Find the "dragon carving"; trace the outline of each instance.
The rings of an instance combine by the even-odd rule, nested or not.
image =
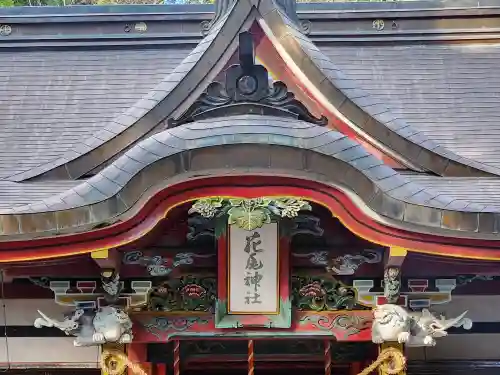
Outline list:
[[[353,275],[360,266],[365,263],[369,264],[373,264],[378,263],[382,261],[382,254],[374,250],[365,250],[364,253],[352,255],[353,254],[347,254],[334,258],[330,264],[326,268],[328,272],[332,272],[338,275]]]
[[[447,336],[447,330],[452,327],[462,327],[467,330],[472,327],[472,321],[464,316],[468,313],[465,312],[455,318],[447,320],[442,316],[438,318],[432,314],[429,310],[425,309],[421,312],[409,312],[401,306],[390,304],[378,306],[374,309],[374,319],[372,325],[372,341],[377,344],[385,342],[397,342],[406,344],[408,346],[432,346],[436,345],[436,338]]]
[[[132,323],[127,313],[120,309],[110,306],[106,306],[98,309],[95,313],[91,312],[87,312],[82,309],[78,309],[70,316],[65,317],[64,321],[57,321],[50,318],[38,310],[41,317],[35,320],[34,325],[36,328],[49,327],[54,327],[59,329],[69,336],[76,336],[74,343],[75,346],[86,346],[101,345],[107,343],[131,343],[133,338],[132,333]]]

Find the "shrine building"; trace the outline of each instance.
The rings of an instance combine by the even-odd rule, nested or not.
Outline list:
[[[279,375],[301,370],[308,375],[499,374],[500,361],[500,3],[489,0],[459,0],[365,3],[299,3],[294,0],[216,0],[214,5],[95,6],[0,8],[0,288],[1,308],[0,368],[7,374],[82,375]]]

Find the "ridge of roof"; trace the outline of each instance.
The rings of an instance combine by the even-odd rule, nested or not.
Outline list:
[[[11,27],[10,34],[2,36],[0,48],[62,48],[70,46],[86,48],[123,45],[143,46],[149,44],[196,44],[201,40],[202,32],[214,15],[214,5],[117,5],[111,6],[24,7],[0,8],[0,23]],[[421,40],[500,40],[500,31],[487,17],[500,17],[500,6],[493,1],[434,1],[317,3],[299,3],[297,14],[311,39],[318,43],[333,42],[387,42],[391,40],[413,42]],[[385,21],[386,25],[383,29],[373,28],[373,20]],[[462,23],[464,16],[468,19],[467,23]],[[134,26],[141,23],[137,31]],[[439,25],[434,21],[440,19]]]
[[[29,19],[33,22],[47,22],[46,17],[55,17],[53,22],[71,22],[81,16],[92,17],[136,16],[147,15],[157,15],[181,17],[211,17],[215,8],[213,4],[161,4],[157,5],[107,5],[75,6],[7,7],[0,8],[0,22],[19,17]],[[316,13],[326,14],[324,12],[340,13],[347,16],[351,13],[398,12],[445,11],[452,12],[458,10],[491,10],[500,9],[500,4],[495,0],[418,0],[416,1],[374,2],[366,1],[348,2],[310,2],[297,4],[297,12],[305,16],[312,16]]]

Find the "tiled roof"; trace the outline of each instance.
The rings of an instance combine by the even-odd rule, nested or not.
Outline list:
[[[320,48],[346,75],[355,80],[361,88],[389,107],[392,113],[432,140],[463,157],[496,167],[500,167],[500,111],[498,105],[500,98],[500,76],[498,68],[500,64],[500,44],[425,44],[370,45],[348,45],[325,47]]]
[[[0,209],[20,206],[45,199],[61,193],[82,183],[84,181],[53,181],[25,182],[19,183],[8,181],[0,181]]]
[[[93,50],[83,49],[43,51],[17,51],[9,50],[0,52],[0,178],[6,178],[58,158],[62,154],[74,150],[75,145],[100,131],[107,122],[125,110],[147,93],[166,75],[177,66],[190,51],[190,47],[168,46],[156,47],[108,49]]]
[[[500,178],[492,178],[484,177],[480,178],[472,177],[441,177],[422,174],[412,174],[408,175],[403,175],[410,181],[434,190],[445,196],[458,200],[470,202],[481,205],[486,206],[491,210],[500,211]]]

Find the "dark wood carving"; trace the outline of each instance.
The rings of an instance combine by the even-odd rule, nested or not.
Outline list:
[[[239,48],[239,64],[233,65],[227,69],[225,83],[215,82],[211,83],[206,90],[179,119],[168,119],[169,127],[175,127],[187,123],[208,118],[241,114],[252,114],[269,115],[281,117],[290,117],[323,126],[327,124],[329,120],[324,116],[318,118],[314,117],[304,105],[296,99],[294,94],[290,92],[285,84],[279,81],[273,83],[272,87],[269,86],[269,75],[267,69],[263,66],[255,64],[253,40],[249,32],[240,33]]]

